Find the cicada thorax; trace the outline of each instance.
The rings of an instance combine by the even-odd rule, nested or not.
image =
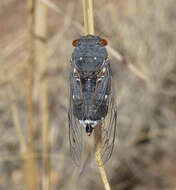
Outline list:
[[[109,93],[110,95],[111,77],[109,63],[108,59],[106,58],[101,58],[102,62],[100,63],[99,64],[99,68],[92,66],[93,62],[86,62],[86,60],[89,60],[94,59],[96,62],[95,58],[89,57],[83,58],[85,57],[81,57],[82,62],[84,60],[85,67],[89,68],[88,69],[84,68],[84,64],[82,67],[82,71],[77,65],[76,60],[78,60],[77,58],[74,63],[75,64],[72,64],[73,67],[72,72],[73,70],[72,75],[73,77],[71,81],[72,85],[73,99],[74,104],[73,108],[74,114],[85,127],[89,127],[90,130],[95,127],[98,123],[99,122],[103,120],[106,116],[108,108],[107,101]],[[89,69],[92,68],[94,69]]]

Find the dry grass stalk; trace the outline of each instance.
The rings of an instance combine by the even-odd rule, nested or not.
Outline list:
[[[93,11],[93,1],[91,0],[83,0],[83,8],[84,18],[85,34],[92,34],[93,36],[94,32],[94,26]]]
[[[106,190],[110,190],[110,187],[105,170],[103,164],[103,162],[101,158],[101,155],[102,139],[101,124],[97,126],[96,127],[94,131],[95,145],[96,149],[95,154],[95,159],[99,169],[101,175],[102,181],[103,179],[104,186]],[[93,1],[91,0],[83,0],[84,19],[85,30],[85,34],[90,34],[94,35],[94,27],[93,10]]]
[[[50,190],[51,188],[50,173],[50,163],[49,148],[50,150],[49,143],[49,119],[48,104],[47,83],[46,75],[47,67],[46,69],[47,59],[47,43],[46,45],[47,37],[47,8],[45,4],[42,1],[38,0],[36,6],[36,26],[35,31],[37,38],[37,63],[39,64],[40,78],[40,108],[42,131],[42,151],[43,167],[42,188],[44,190]]]
[[[25,162],[25,171],[27,172],[26,176],[28,189],[31,190],[35,190],[39,189],[38,182],[38,174],[35,157],[30,155],[34,155],[35,152],[34,147],[34,117],[33,98],[33,90],[34,70],[34,47],[35,41],[34,37],[35,19],[35,0],[28,0],[28,36],[29,34],[28,41],[28,49],[29,53],[28,62],[29,66],[28,73],[28,82],[29,80],[28,89],[28,118],[29,138],[29,147],[27,152],[27,156],[23,155],[26,157]],[[27,158],[30,157],[30,159]]]
[[[14,126],[16,130],[19,140],[20,148],[20,154],[22,161],[22,166],[24,177],[26,188],[24,189],[31,190],[35,190],[39,189],[38,183],[38,179],[36,173],[37,175],[36,165],[34,157],[31,151],[29,150],[28,150],[26,142],[24,136],[22,132],[20,123],[19,118],[19,116],[16,104],[14,103],[12,103],[11,107],[14,124]],[[36,177],[35,179],[33,178]],[[34,175],[36,176],[33,176]]]
[[[42,2],[52,9],[58,13],[60,13],[61,12],[59,8],[59,7],[56,6],[52,1],[48,0],[39,0]]]
[[[29,66],[28,73],[28,82],[29,80],[28,89],[28,113],[29,131],[29,139],[30,145],[32,148],[33,150],[34,134],[34,126],[33,111],[34,113],[33,104],[33,88],[34,70],[34,36],[35,18],[35,0],[28,0],[28,32],[29,36],[28,41],[29,50],[28,48],[29,53],[28,62]]]
[[[36,189],[36,185],[34,181],[34,183],[31,183],[33,179],[32,172],[36,172],[34,171],[33,170],[33,163],[34,165],[33,161],[31,152],[27,150],[27,146],[22,132],[20,123],[19,118],[18,111],[15,103],[14,102],[11,106],[12,114],[14,123],[14,127],[15,127],[18,137],[20,146],[20,156],[22,160],[22,167],[25,181],[26,189],[29,190]]]
[[[11,110],[13,118],[14,125],[16,132],[18,136],[20,148],[20,155],[22,162],[22,170],[24,175],[25,185],[26,188],[24,189],[30,190],[34,189],[35,190],[39,189],[38,182],[36,165],[35,160],[33,154],[33,152],[31,152],[31,149],[27,147],[26,139],[25,138],[23,134],[22,129],[19,118],[19,114],[16,103],[15,102],[15,97],[10,89],[9,90],[9,94],[8,92],[9,97],[12,102],[11,106]],[[36,179],[33,178],[36,177]],[[33,176],[34,175],[36,176]]]
[[[22,131],[19,119],[19,116],[17,108],[15,103],[14,102],[11,106],[12,113],[14,124],[14,126],[16,130],[18,136],[20,147],[20,152],[22,153],[27,151],[27,145]]]
[[[103,162],[101,158],[101,153],[102,143],[102,139],[101,124],[97,126],[96,127],[94,130],[95,143],[96,149],[95,158],[100,171],[101,177],[104,183],[105,189],[106,190],[111,190],[107,177],[103,164]]]

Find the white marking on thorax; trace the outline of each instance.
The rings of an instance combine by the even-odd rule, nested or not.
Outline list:
[[[106,71],[106,67],[103,67],[102,73],[103,72],[104,73]]]
[[[88,120],[79,120],[80,123],[85,127],[88,125],[86,124],[91,124],[92,129],[93,128],[97,125],[98,121]]]

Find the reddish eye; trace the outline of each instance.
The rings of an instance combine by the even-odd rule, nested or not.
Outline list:
[[[107,45],[107,41],[105,39],[101,39],[101,43],[105,46]]]
[[[77,39],[73,41],[72,44],[73,46],[77,46],[79,41]]]

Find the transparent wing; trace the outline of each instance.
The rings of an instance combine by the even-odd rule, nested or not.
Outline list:
[[[70,92],[70,97],[69,110],[68,114],[69,122],[69,137],[70,147],[70,151],[72,158],[72,159],[77,166],[79,166],[81,162],[82,154],[82,145],[83,147],[82,138],[82,126],[80,124],[79,120],[74,116],[73,111],[73,105],[72,92]]]
[[[111,157],[114,145],[116,129],[117,113],[116,102],[115,104],[114,98],[112,94],[110,94],[108,98],[107,105],[108,103],[108,110],[107,114],[105,118],[102,122],[101,131],[102,129],[102,143],[101,156],[103,163],[107,162],[110,158]]]

